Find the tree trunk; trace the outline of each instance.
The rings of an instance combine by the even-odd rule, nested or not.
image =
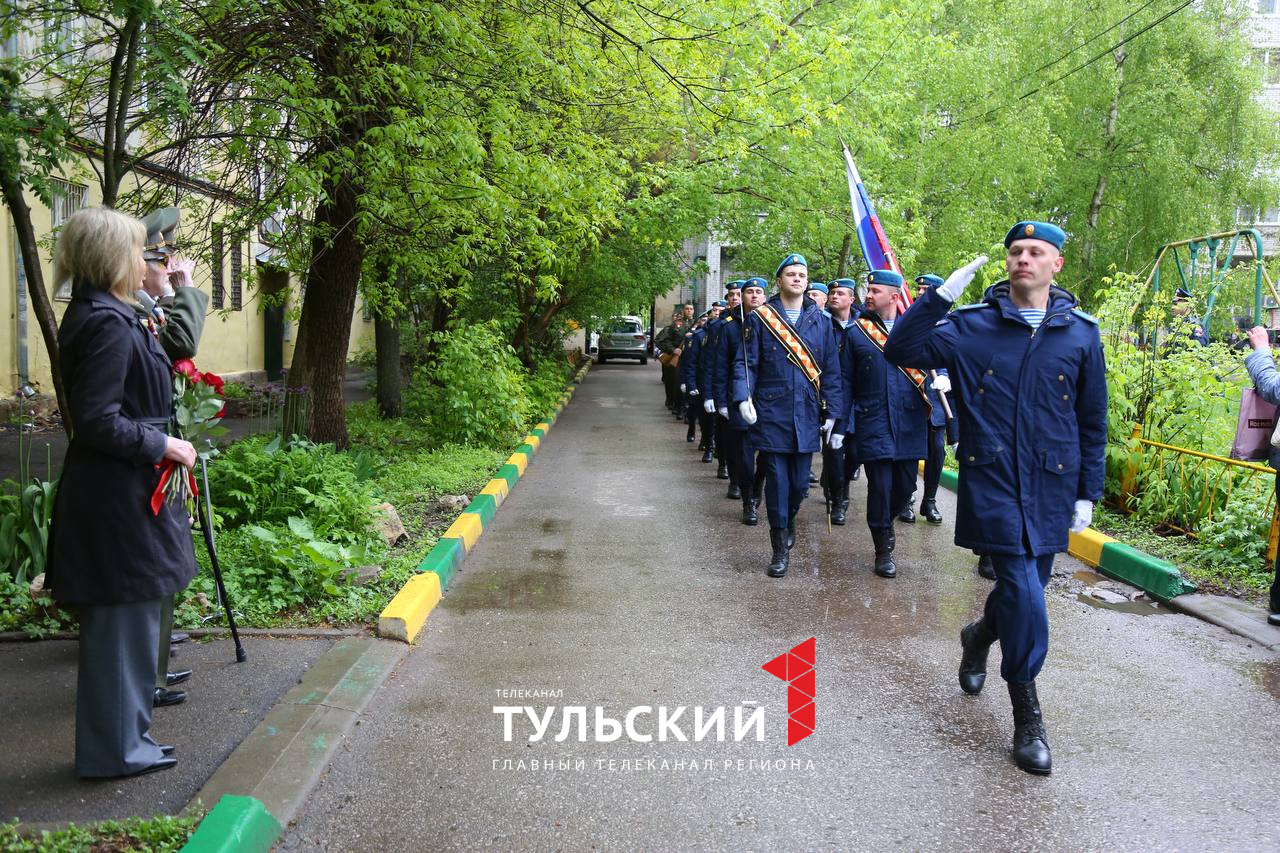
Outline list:
[[[847,232],[845,235],[839,255],[839,259],[837,271],[837,277],[842,278],[847,277],[850,256],[852,244],[852,234]]]
[[[26,203],[20,178],[5,167],[5,160],[0,159],[0,190],[10,210],[22,256],[30,303],[50,359],[52,380],[65,431],[72,436],[73,427],[60,369],[57,320],[44,282],[39,250],[29,207]]]
[[[1093,257],[1096,245],[1096,236],[1108,178],[1106,157],[1114,152],[1118,114],[1123,87],[1123,68],[1127,55],[1122,45],[1114,54],[1117,77],[1116,88],[1103,129],[1103,144],[1104,158],[1086,217],[1087,230],[1085,243],[1082,249],[1082,267],[1086,276],[1092,276]]]
[[[401,417],[402,403],[401,397],[402,381],[400,364],[401,359],[400,328],[398,320],[377,313],[374,318],[375,330],[376,376],[377,401],[381,418],[390,419]]]

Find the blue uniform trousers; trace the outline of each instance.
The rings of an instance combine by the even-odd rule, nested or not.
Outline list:
[[[986,601],[984,610],[987,623],[995,632],[999,640],[1002,655],[1001,674],[1006,682],[1025,683],[1033,681],[1041,670],[1047,654],[1049,625],[1044,591],[1050,578],[1054,555],[1035,556],[1030,554],[1013,555],[996,553],[991,555],[996,577],[995,586]]]
[[[717,451],[728,464],[730,482],[737,485],[743,492],[744,498],[749,497],[755,475],[755,452],[746,442],[747,431],[732,428],[726,420],[717,418],[717,426],[723,421],[723,437],[718,436]]]
[[[923,479],[925,500],[935,496],[939,484],[945,458],[946,427],[931,426],[929,429],[927,455],[924,466]]]
[[[717,460],[724,463],[728,466],[729,480],[731,484],[736,483],[735,474],[735,467],[728,454],[725,446],[727,441],[727,433],[730,432],[727,419],[713,413],[715,445],[714,449]]]
[[[867,510],[868,527],[872,530],[887,530],[892,526],[894,517],[899,509],[910,499],[914,489],[918,462],[914,460],[875,460],[863,462],[863,466],[866,472],[868,489]]]
[[[770,527],[776,529],[785,529],[798,510],[807,492],[812,453],[782,453],[762,450],[759,454],[759,466],[765,473],[765,501]]]

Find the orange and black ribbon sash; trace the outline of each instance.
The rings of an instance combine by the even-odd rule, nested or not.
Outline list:
[[[789,361],[799,368],[820,393],[820,381],[821,371],[807,346],[794,329],[772,306],[766,303],[754,310],[760,317],[763,324],[775,337],[787,352]]]
[[[887,341],[887,335],[881,326],[866,318],[859,318],[856,322],[857,326],[872,343],[883,353],[884,347]],[[897,367],[910,380],[925,401],[927,405],[931,405],[924,387],[927,376],[924,371],[911,368]]]

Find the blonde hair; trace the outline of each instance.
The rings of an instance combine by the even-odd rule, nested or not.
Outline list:
[[[145,227],[140,220],[105,207],[93,207],[77,211],[63,225],[57,239],[54,261],[54,283],[56,288],[69,281],[75,286],[87,286],[110,293],[125,300],[141,286],[144,264],[142,257],[146,236]]]

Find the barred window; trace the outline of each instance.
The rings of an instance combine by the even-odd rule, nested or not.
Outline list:
[[[223,231],[221,225],[215,224],[211,230],[211,257],[210,261],[212,288],[212,304],[214,308],[220,309],[224,306],[225,296],[225,289],[223,273],[223,259],[224,255],[223,238]]]
[[[84,208],[87,203],[87,186],[76,184],[54,178],[51,182],[52,189],[51,226],[56,230],[76,211]],[[60,283],[54,294],[54,298],[60,300],[71,300],[71,281]]]
[[[241,310],[243,306],[243,255],[244,241],[238,239],[232,247],[230,263],[231,281],[231,302],[233,310]]]

